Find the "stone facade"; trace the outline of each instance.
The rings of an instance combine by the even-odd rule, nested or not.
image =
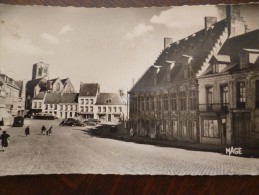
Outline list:
[[[11,78],[4,74],[0,74],[0,120],[2,125],[11,125],[12,123],[13,117],[18,116],[22,116],[24,115],[25,95],[25,86],[23,81],[15,81]]]
[[[259,90],[257,87],[257,75],[257,65],[258,61],[256,52],[259,46],[258,41],[258,36],[259,30],[248,32],[245,31],[245,20],[241,17],[239,6],[227,6],[227,19],[217,22],[216,17],[204,17],[205,25],[204,29],[165,47],[154,64],[142,76],[129,92],[130,100],[130,126],[138,135],[147,136],[151,138],[166,139],[182,141],[229,145],[234,144],[249,147],[257,147],[258,137],[257,130],[259,126],[258,112],[255,105],[257,100],[252,99],[259,96]],[[236,108],[241,105],[236,103],[238,97],[236,86],[239,86],[241,81],[247,86],[246,108]],[[247,53],[244,48],[249,48]],[[240,70],[244,65],[245,69]],[[248,71],[252,67],[256,68]],[[244,56],[240,58],[239,54]],[[239,122],[242,120],[246,122]]]

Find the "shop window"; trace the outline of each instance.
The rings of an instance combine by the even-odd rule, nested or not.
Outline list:
[[[216,138],[219,137],[218,121],[216,120],[204,120],[204,127],[203,136],[206,137]]]
[[[180,135],[182,137],[186,137],[186,128],[187,130],[186,126],[186,122],[184,121],[180,121],[180,126],[181,130]]]
[[[173,134],[175,137],[178,135],[178,127],[177,120],[172,120],[171,123]]]

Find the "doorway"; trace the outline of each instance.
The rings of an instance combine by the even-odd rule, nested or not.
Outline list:
[[[237,113],[233,113],[233,131],[234,145],[238,146],[242,146],[245,147],[249,145],[248,138],[249,140],[250,128],[251,114],[249,113],[244,113],[241,112]]]

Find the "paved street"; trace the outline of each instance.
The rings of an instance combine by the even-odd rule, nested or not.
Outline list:
[[[234,174],[246,174],[259,175],[259,159],[253,158],[234,157],[216,153],[193,151],[181,149],[140,144],[109,139],[93,137],[88,134],[88,127],[58,127],[58,121],[30,120],[26,120],[24,128],[7,128],[6,130],[10,136],[10,145],[5,152],[0,152],[0,175],[43,174],[77,173],[110,174],[154,174],[177,175],[184,175],[188,174],[195,175],[211,175]],[[44,123],[48,129],[53,124],[53,136],[40,135],[40,129]],[[26,125],[30,125],[31,129],[31,133],[29,137],[25,137],[24,132]]]

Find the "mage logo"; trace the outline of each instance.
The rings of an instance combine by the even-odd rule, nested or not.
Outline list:
[[[242,148],[234,148],[232,145],[230,148],[226,148],[226,155],[227,153],[230,157],[231,154],[239,155],[242,155]]]

